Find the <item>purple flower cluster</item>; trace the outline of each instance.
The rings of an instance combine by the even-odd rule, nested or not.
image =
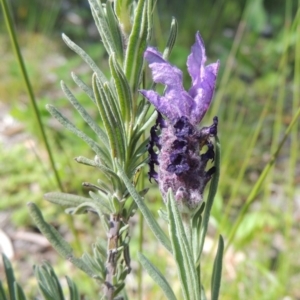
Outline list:
[[[153,90],[140,90],[141,94],[153,104],[158,112],[157,122],[151,129],[150,141],[148,145],[148,149],[150,156],[150,166],[149,177],[155,179],[158,183],[161,192],[165,200],[168,189],[172,189],[179,207],[182,212],[194,210],[202,201],[204,188],[214,172],[214,167],[206,171],[207,162],[214,159],[214,147],[209,138],[217,135],[217,127],[218,121],[215,116],[213,125],[199,129],[198,125],[204,116],[212,100],[219,64],[218,62],[205,66],[206,58],[204,44],[199,33],[197,33],[195,43],[187,60],[188,71],[192,79],[192,85],[188,92],[183,88],[182,79],[182,72],[163,58],[161,53],[150,47],[145,51],[144,57],[149,63],[154,82],[165,85],[165,91],[162,96]],[[201,154],[201,149],[207,145],[207,151]],[[155,165],[159,166],[156,173]],[[162,135],[157,136],[160,130]],[[155,148],[159,150],[157,154]]]

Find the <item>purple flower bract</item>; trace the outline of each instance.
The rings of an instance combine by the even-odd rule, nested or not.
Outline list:
[[[190,123],[194,125],[199,124],[209,107],[213,96],[217,74],[219,66],[219,60],[215,63],[205,66],[206,59],[204,43],[198,31],[196,37],[196,41],[192,48],[187,60],[187,68],[192,80],[192,85],[188,92],[184,90],[182,80],[182,74],[181,70],[171,64],[163,58],[161,53],[154,48],[148,47],[144,55],[145,59],[149,62],[149,66],[152,72],[153,81],[165,85],[166,87],[163,97],[153,90],[141,90],[142,95],[148,99],[156,108],[162,114],[167,117],[171,121],[183,116],[187,117]]]

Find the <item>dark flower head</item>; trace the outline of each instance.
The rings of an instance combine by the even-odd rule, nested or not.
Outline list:
[[[215,63],[205,66],[206,59],[204,43],[198,31],[196,37],[196,41],[192,48],[187,60],[187,68],[192,80],[192,85],[188,92],[184,90],[182,80],[182,74],[181,70],[171,64],[163,58],[161,53],[154,48],[148,47],[144,55],[145,59],[149,62],[149,66],[152,72],[153,81],[165,85],[166,89],[163,96],[152,90],[141,90],[140,92],[155,106],[158,111],[172,121],[183,116],[187,118],[192,125],[199,124],[209,107],[213,96],[217,74],[219,66],[219,60]]]
[[[150,170],[149,174],[150,181],[152,177],[159,185],[160,190],[165,201],[168,188],[172,189],[181,212],[192,212],[198,207],[202,200],[204,188],[215,171],[214,167],[206,171],[206,167],[209,160],[214,161],[214,147],[210,139],[217,134],[218,119],[215,117],[212,125],[201,129],[197,127],[204,116],[211,103],[214,91],[219,62],[205,66],[206,58],[204,45],[201,36],[197,33],[195,43],[187,60],[188,71],[192,80],[192,85],[188,92],[184,90],[182,82],[182,72],[176,67],[167,62],[157,50],[149,47],[144,55],[149,64],[154,82],[166,85],[165,91],[162,96],[153,90],[140,90],[141,94],[153,104],[158,112],[158,118],[156,124],[152,127],[148,146]],[[205,145],[208,151],[199,153]],[[156,172],[155,165],[159,167]],[[161,131],[160,138],[157,134]]]

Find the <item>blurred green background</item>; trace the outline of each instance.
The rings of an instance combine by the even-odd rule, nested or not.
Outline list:
[[[172,15],[177,18],[179,25],[179,33],[170,61],[184,70],[186,88],[191,84],[185,66],[187,56],[194,41],[195,32],[199,30],[206,44],[208,63],[220,59],[221,65],[214,102],[202,124],[210,124],[214,114],[219,116],[219,132],[222,148],[222,165],[219,191],[213,209],[205,259],[202,272],[205,286],[209,289],[209,282],[205,282],[212,270],[212,262],[217,233],[221,233],[226,241],[239,215],[241,220],[237,233],[225,256],[221,299],[300,299],[300,198],[299,123],[294,127],[262,186],[248,210],[240,212],[259,177],[272,156],[300,104],[300,0],[248,0],[201,0],[174,1],[160,0],[154,13],[154,33],[152,43],[162,50],[166,42]],[[98,115],[89,99],[72,83],[70,72],[76,72],[86,83],[91,84],[91,72],[83,62],[63,44],[60,36],[63,31],[81,47],[107,72],[107,58],[92,19],[87,1],[16,0],[9,2],[22,52],[58,169],[65,191],[80,194],[88,193],[80,186],[83,181],[95,182],[100,175],[84,166],[75,164],[73,158],[80,155],[89,157],[93,155],[85,144],[57,124],[45,109],[45,104],[50,103],[61,109],[77,126],[92,136],[93,134],[65,99],[58,83],[64,79],[90,114],[97,119]],[[41,246],[37,241],[37,234],[32,240],[24,239],[25,233],[36,233],[28,214],[25,203],[32,200],[42,208],[45,218],[59,229],[70,242],[74,240],[62,209],[49,204],[42,199],[44,193],[58,189],[42,142],[1,13],[0,18],[0,79],[0,227],[10,239],[14,248],[14,260],[21,282],[27,285],[29,294],[34,281],[31,277],[31,266],[45,259],[52,261],[59,274],[69,274],[73,267],[62,262],[48,245]],[[145,246],[147,256],[153,259],[177,286],[174,261],[169,261],[165,252],[156,242],[145,226]],[[98,225],[91,215],[74,218],[81,247],[89,250],[89,244],[98,236],[104,236],[103,228],[93,229]],[[134,276],[137,271],[136,254],[138,247],[138,217],[132,221],[132,243],[133,275],[128,285],[134,300],[136,290]],[[164,299],[157,287],[145,275],[143,299]],[[152,187],[146,199],[154,213],[162,206],[156,187],[145,180],[145,185]],[[92,298],[97,288],[81,274],[73,273],[81,291],[87,293]]]

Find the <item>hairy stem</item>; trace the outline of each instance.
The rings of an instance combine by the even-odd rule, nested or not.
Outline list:
[[[118,258],[119,236],[120,224],[120,216],[118,215],[112,214],[111,213],[109,222],[108,243],[107,256],[106,269],[107,275],[106,273],[106,278],[105,283],[106,289],[105,293],[108,300],[112,300],[114,292],[113,277],[116,273],[117,264]]]

